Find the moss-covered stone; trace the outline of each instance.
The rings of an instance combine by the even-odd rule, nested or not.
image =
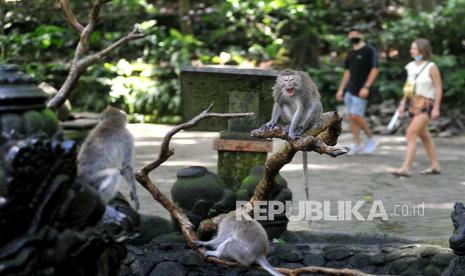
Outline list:
[[[266,160],[267,153],[240,152],[218,151],[218,175],[227,186],[235,190],[236,190],[242,181],[249,173],[250,169],[257,165],[264,164]]]
[[[224,186],[223,182],[214,174],[202,167],[194,166],[179,170],[177,179],[172,188],[171,193],[173,200],[179,204],[181,208],[184,208],[190,210],[195,207],[200,200],[204,200],[210,202],[212,206],[213,203],[218,201],[222,198]]]
[[[431,260],[431,264],[433,264],[442,267],[447,267],[452,259],[455,257],[453,253],[452,252],[449,252],[445,253],[440,253],[434,256]]]
[[[58,129],[58,119],[56,113],[52,111],[49,109],[45,109],[41,111],[44,123],[44,131],[50,136],[56,133]]]
[[[242,190],[246,190],[250,196],[253,195],[253,194],[260,179],[260,176],[254,175],[250,175],[246,177],[242,182],[239,189]]]
[[[238,201],[246,201],[250,199],[251,195],[246,189],[241,189],[236,192],[236,197]]]
[[[243,97],[247,97],[247,93],[254,96],[249,96],[250,99],[258,98],[258,110],[249,110],[257,112],[249,128],[257,128],[261,124],[269,120],[273,104],[272,92],[272,88],[278,72],[256,69],[247,69],[213,68],[209,68],[183,68],[181,75],[182,113],[184,120],[190,119],[198,114],[208,106],[213,100],[216,103],[211,112],[227,112],[230,106],[230,99],[229,94],[234,93],[245,93]],[[228,121],[220,118],[212,118],[207,121],[201,122],[191,130],[217,131],[225,130],[228,126]]]
[[[83,142],[90,132],[90,130],[76,130],[70,129],[72,130],[65,130],[67,129],[63,130],[63,134],[67,139],[74,140],[79,142]]]
[[[264,167],[263,165],[258,165],[253,167],[250,171],[250,175],[244,178],[239,187],[238,191],[246,190],[248,192],[249,196],[248,200],[254,193],[263,173]],[[276,184],[277,182],[277,187],[271,192],[271,196],[274,200],[278,195],[283,199],[281,201],[289,200],[293,197],[289,190],[287,193],[287,182],[279,173],[275,178]],[[285,193],[281,193],[285,187],[286,189]]]
[[[1,133],[7,136],[14,135],[24,135],[25,133],[25,123],[24,119],[21,115],[12,113],[8,113],[6,114],[2,114],[0,118],[1,122]]]
[[[428,265],[423,272],[423,275],[426,276],[440,276],[441,274],[441,270],[437,267],[434,265]]]
[[[31,135],[36,134],[39,132],[44,131],[45,127],[45,123],[44,118],[43,118],[41,113],[37,111],[33,110],[24,113],[23,116],[25,123],[25,130],[27,135]]]

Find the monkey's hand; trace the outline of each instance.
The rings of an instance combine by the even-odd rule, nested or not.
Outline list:
[[[264,124],[259,128],[261,129],[272,129],[278,124],[275,122],[272,121],[268,122]]]

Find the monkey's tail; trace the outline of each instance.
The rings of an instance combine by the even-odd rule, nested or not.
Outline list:
[[[303,165],[303,171],[304,185],[306,201],[309,201],[310,199],[310,184],[309,177],[308,164],[307,155],[308,157],[308,152],[304,151],[302,151]],[[307,219],[308,226],[310,226],[312,222],[312,221],[310,218],[308,221]]]
[[[272,275],[275,276],[284,276],[283,274],[278,271],[272,266],[271,265],[267,260],[265,256],[262,256],[257,259],[257,263],[264,269]]]
[[[309,177],[308,166],[307,153],[306,151],[302,151],[303,165],[303,169],[304,185],[306,201],[308,201],[310,198],[310,188]]]

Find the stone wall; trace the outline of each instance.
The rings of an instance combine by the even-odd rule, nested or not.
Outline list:
[[[388,238],[383,236],[354,236],[338,234],[325,234],[306,231],[294,232],[290,231],[282,234],[280,242],[272,244],[273,251],[268,257],[269,262],[274,266],[290,268],[296,268],[306,266],[322,266],[336,268],[354,268],[374,275],[423,275],[428,276],[439,275],[445,270],[454,256],[450,249],[432,245],[415,243],[405,240]],[[181,235],[172,233],[154,238],[150,243],[137,247],[129,247],[129,253],[122,267],[121,274],[126,276],[133,275],[249,275],[269,275],[263,272],[238,268],[227,268],[207,263],[193,251],[186,246]]]

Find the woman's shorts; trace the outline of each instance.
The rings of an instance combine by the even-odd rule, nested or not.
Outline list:
[[[409,114],[411,117],[424,113],[428,115],[431,119],[431,115],[434,105],[434,100],[418,95],[415,95],[410,99],[408,104],[409,108],[408,110]]]

